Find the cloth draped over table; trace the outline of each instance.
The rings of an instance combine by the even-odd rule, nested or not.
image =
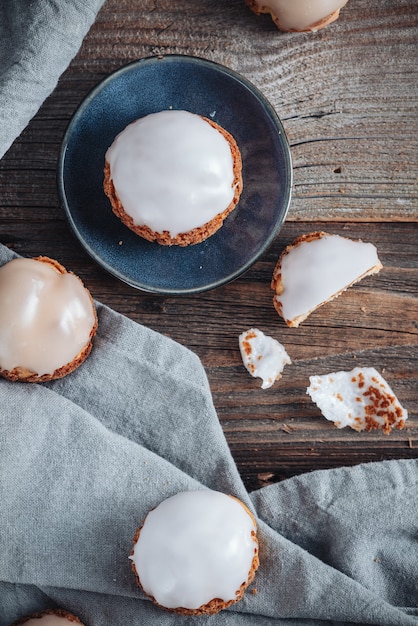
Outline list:
[[[1,0],[0,5],[0,158],[3,156],[56,86],[59,78],[78,51],[84,37],[94,21],[97,12],[105,0]]]
[[[216,414],[204,368],[195,354],[164,336],[139,325],[98,303],[99,328],[90,357],[77,371],[63,379],[42,385],[24,384],[0,380],[0,626],[6,626],[24,614],[59,606],[75,613],[88,626],[179,626],[193,624],[225,626],[306,626],[364,624],[403,626],[418,624],[418,461],[393,461],[315,472],[247,493],[235,465]],[[243,600],[215,617],[192,618],[173,615],[154,606],[136,586],[128,558],[134,532],[150,508],[175,492],[194,488],[211,488],[238,496],[255,512],[259,528],[261,566]],[[0,5],[0,157],[6,152],[50,93],[79,48],[103,0],[4,0]],[[0,266],[15,255],[0,245]]]
[[[0,626],[8,626],[16,617],[42,608],[60,606],[77,614],[89,626],[193,624],[197,618],[182,617],[157,609],[136,586],[128,558],[133,535],[149,509],[176,492],[196,488],[211,488],[240,497],[255,513],[259,528],[261,566],[243,600],[214,618],[199,617],[197,624],[246,625],[377,624],[381,626],[418,624],[418,583],[417,526],[418,461],[392,461],[311,473],[247,493],[230,452],[214,407],[205,371],[197,356],[181,345],[126,318],[98,303],[99,328],[90,357],[79,369],[65,378],[42,385],[0,382]],[[0,266],[14,255],[3,245],[0,249]]]

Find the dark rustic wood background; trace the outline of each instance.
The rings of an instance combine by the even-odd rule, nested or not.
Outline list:
[[[256,17],[241,0],[107,0],[77,55],[38,114],[0,162],[0,241],[25,256],[50,255],[81,276],[94,297],[133,319],[184,344],[197,353],[205,366],[222,426],[245,483],[250,489],[307,471],[393,458],[418,457],[418,5],[416,0],[350,0],[336,23],[317,33],[281,34],[268,16]],[[294,167],[294,191],[288,219],[270,249],[243,277],[217,290],[190,297],[166,297],[137,291],[109,276],[90,259],[71,234],[58,200],[56,184],[56,166],[60,143],[71,116],[89,90],[106,75],[134,59],[168,53],[191,54],[222,63],[243,74],[265,93],[282,119],[290,143]],[[378,275],[366,279],[309,317],[298,329],[287,328],[274,310],[269,282],[280,251],[298,235],[318,229],[375,243],[384,268]],[[306,394],[309,376],[358,366],[375,366],[386,378],[410,414],[406,429],[387,436],[379,432],[358,433],[350,429],[339,430],[325,420]],[[238,348],[238,334],[254,325],[283,342],[293,362],[272,389],[262,391],[259,380],[251,378],[243,367]]]

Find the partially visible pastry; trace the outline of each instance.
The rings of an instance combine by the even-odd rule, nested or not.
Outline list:
[[[160,607],[175,613],[194,616],[215,614],[241,599],[247,586],[251,583],[258,567],[258,543],[254,516],[240,500],[216,491],[204,489],[181,492],[165,500],[149,513],[135,535],[131,553],[132,567],[138,584],[149,597]]]
[[[286,247],[280,256],[273,272],[271,286],[275,293],[273,303],[278,313],[290,327],[296,327],[312,313],[315,309],[337,297],[350,286],[367,276],[379,272],[382,266],[377,254],[376,247],[372,244],[322,232],[313,232],[299,237]]]
[[[39,257],[34,259],[18,258],[11,260],[0,268],[0,376],[12,381],[33,382],[44,382],[65,376],[80,366],[88,356],[92,348],[92,339],[96,332],[98,321],[92,297],[79,278],[56,261],[47,257]]]
[[[346,4],[349,0],[245,0],[246,4],[258,15],[264,13],[270,14],[273,20],[280,30],[291,32],[316,31],[321,29],[338,19],[340,11]]]
[[[70,626],[70,624],[77,624],[83,626],[82,622],[74,615],[62,609],[47,609],[41,612],[36,612],[21,618],[13,623],[11,626]]]
[[[112,209],[124,224],[139,236],[162,245],[175,245],[184,246],[199,243],[215,233],[238,203],[243,186],[241,153],[233,136],[212,120],[186,111],[167,110],[147,115],[128,125],[115,139],[105,154],[104,181],[104,190],[110,201]]]

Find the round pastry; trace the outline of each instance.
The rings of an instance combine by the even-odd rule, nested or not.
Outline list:
[[[258,15],[262,13],[269,13],[273,20],[280,30],[288,32],[318,31],[338,19],[341,8],[349,1],[347,0],[245,0],[246,4]]]
[[[16,258],[0,267],[0,376],[12,381],[33,382],[43,382],[63,377],[73,371],[83,363],[91,351],[93,337],[97,328],[97,315],[91,295],[77,276],[67,270],[56,261],[47,257],[39,257],[34,259]]]
[[[117,137],[106,152],[104,174],[104,190],[110,201],[113,211],[127,227],[143,238],[164,245],[177,245],[184,246],[201,242],[216,232],[222,225],[225,219],[238,203],[242,189],[242,163],[239,149],[233,136],[213,121],[187,111],[167,110],[145,116],[128,125]]]
[[[165,500],[148,513],[143,524],[136,532],[131,553],[132,567],[138,584],[149,597],[160,607],[179,614],[192,615],[215,614],[241,599],[245,590],[253,579],[259,563],[255,520],[253,515],[239,499],[216,491],[203,489],[179,493]]]
[[[24,617],[14,622],[11,626],[69,626],[69,624],[77,624],[83,626],[82,622],[74,615],[62,609],[48,609],[41,612],[34,613]]]

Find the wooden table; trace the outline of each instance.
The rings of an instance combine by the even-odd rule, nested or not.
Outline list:
[[[241,0],[107,0],[78,53],[53,93],[0,163],[0,241],[25,256],[50,255],[81,276],[95,298],[133,319],[184,344],[199,355],[206,369],[219,418],[243,479],[249,489],[307,471],[385,459],[418,457],[418,4],[413,0],[350,0],[335,24],[315,34],[281,34],[268,16],[256,17]],[[57,196],[56,167],[60,143],[71,116],[88,91],[107,74],[134,59],[170,53],[195,55],[230,66],[253,82],[272,103],[283,122],[291,146],[294,168],[294,189],[288,219],[269,250],[245,275],[228,285],[193,297],[167,297],[138,291],[109,276],[89,258],[70,232]],[[288,329],[273,309],[270,279],[279,253],[298,235],[318,229],[375,243],[385,268],[376,276],[368,278],[310,316],[299,328]],[[405,429],[386,436],[382,432],[358,433],[350,429],[339,430],[325,420],[306,394],[309,375],[369,365],[381,371],[411,415]],[[294,364],[285,368],[283,378],[268,390],[261,390],[259,380],[251,378],[242,365],[238,347],[238,334],[255,325],[284,344]]]

